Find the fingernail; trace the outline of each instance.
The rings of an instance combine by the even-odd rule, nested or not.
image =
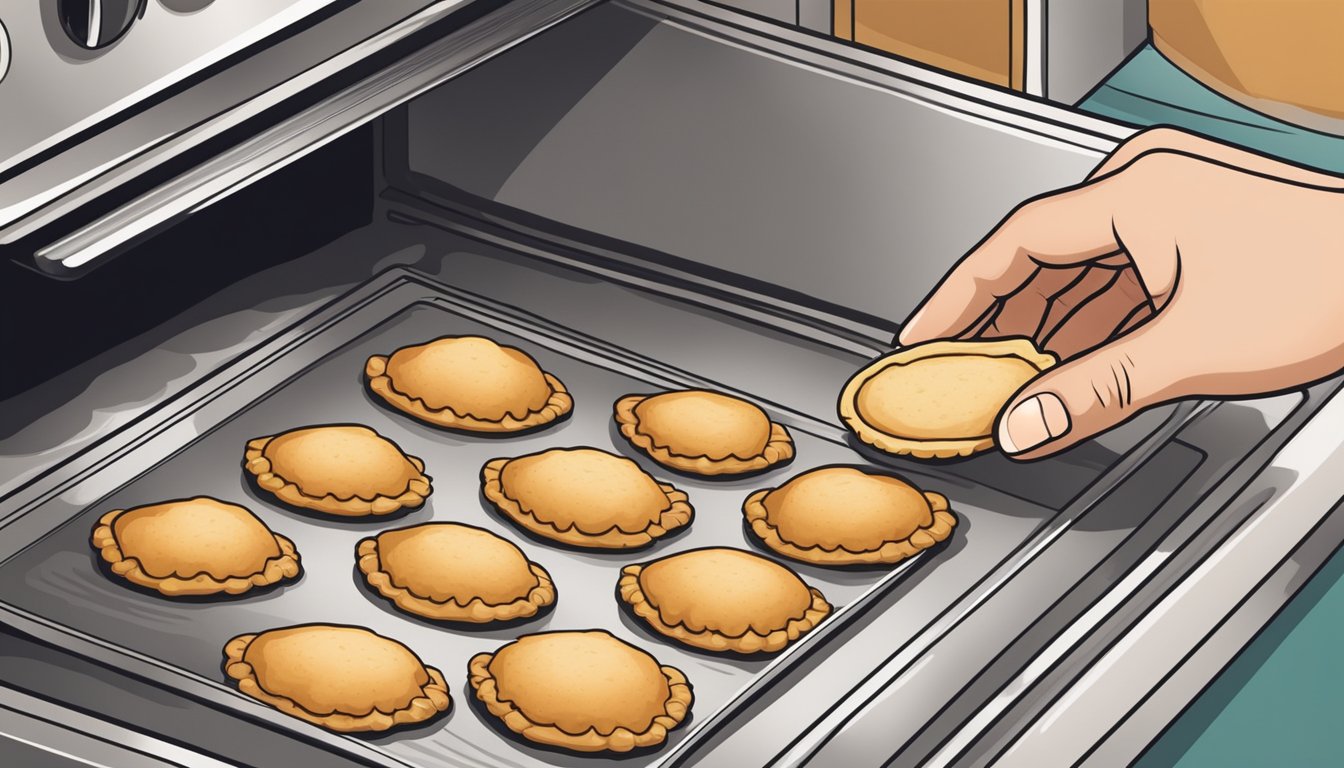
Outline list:
[[[1024,452],[1067,433],[1071,427],[1070,419],[1060,398],[1052,393],[1043,393],[1032,397],[1016,405],[1003,420],[999,429],[998,442],[1003,452],[1011,454]]]
[[[921,307],[916,313],[909,318],[902,327],[898,338],[902,345],[909,344],[909,330],[917,325],[919,320],[925,311]]]

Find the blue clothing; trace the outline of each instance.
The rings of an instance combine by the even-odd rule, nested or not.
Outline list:
[[[1284,122],[1254,111],[1222,96],[1183,72],[1150,45],[1146,45],[1081,103],[1080,108],[1104,117],[1139,126],[1167,124],[1330,172],[1344,173],[1344,137],[1323,133]]]

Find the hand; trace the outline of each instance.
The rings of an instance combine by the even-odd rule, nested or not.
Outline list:
[[[996,426],[997,444],[1015,458],[1032,459],[1048,455],[1115,426],[1145,408],[1187,396],[1236,397],[1296,388],[1344,369],[1344,181],[1166,128],[1140,134],[1120,147],[1083,184],[1029,201],[1018,207],[952,269],[901,330],[900,342],[906,345],[937,338],[1028,336],[1064,361],[1025,386],[1002,410]]]

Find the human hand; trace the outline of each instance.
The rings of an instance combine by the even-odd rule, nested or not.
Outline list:
[[[1082,184],[1023,203],[951,270],[905,325],[899,338],[903,346],[937,338],[1029,337],[1064,360],[1020,390],[1000,413],[995,429],[998,446],[1017,459],[1047,456],[1117,425],[1147,407],[1190,396],[1245,396],[1296,388],[1344,369],[1344,181],[1166,128],[1140,134],[1123,145]]]

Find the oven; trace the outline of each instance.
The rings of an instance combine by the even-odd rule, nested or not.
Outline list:
[[[1077,181],[1128,133],[1128,128],[695,0],[554,0],[249,4],[230,15],[219,2],[41,4],[41,11],[4,11],[12,49],[0,99],[8,114],[0,194],[5,362],[0,459],[0,733],[14,756],[100,765],[597,765],[606,759],[542,750],[491,728],[465,683],[465,658],[529,631],[599,626],[676,663],[698,688],[694,717],[660,748],[625,758],[630,765],[1112,765],[1134,759],[1283,605],[1344,539],[1336,509],[1343,415],[1334,379],[1297,392],[1238,402],[1186,402],[1144,412],[1116,430],[1045,461],[1017,464],[995,453],[944,463],[878,456],[847,436],[834,413],[840,387],[866,361],[892,349],[899,322],[974,241],[1021,199]],[[108,583],[87,544],[88,522],[111,506],[198,492],[247,498],[237,463],[245,437],[303,423],[362,420],[426,457],[440,490],[407,521],[456,519],[499,528],[476,495],[476,471],[488,456],[577,443],[620,451],[609,402],[622,392],[689,387],[725,390],[755,402],[797,435],[799,460],[761,480],[684,481],[700,511],[693,535],[667,543],[657,554],[708,544],[747,546],[736,511],[747,492],[827,462],[880,466],[949,496],[961,522],[948,544],[891,569],[851,573],[799,567],[835,598],[836,615],[775,659],[723,659],[681,652],[618,617],[608,590],[574,591],[536,625],[471,634],[412,622],[382,609],[351,578],[348,547],[368,532],[267,510],[308,556],[303,581],[255,600],[177,605]],[[370,738],[335,734],[282,715],[238,693],[219,668],[218,647],[240,631],[321,619],[375,626],[441,663],[455,704],[443,721]],[[527,349],[575,389],[576,414],[559,429],[500,442],[416,429],[362,397],[358,376],[365,355],[443,334],[483,334]],[[572,582],[600,584],[614,561],[588,562],[532,542],[524,547]],[[165,41],[164,75],[108,58],[146,40]],[[42,104],[40,87],[79,97],[19,120],[10,105]],[[73,24],[88,5],[125,28]],[[69,80],[80,61],[107,81]],[[197,27],[220,36],[182,45]]]

